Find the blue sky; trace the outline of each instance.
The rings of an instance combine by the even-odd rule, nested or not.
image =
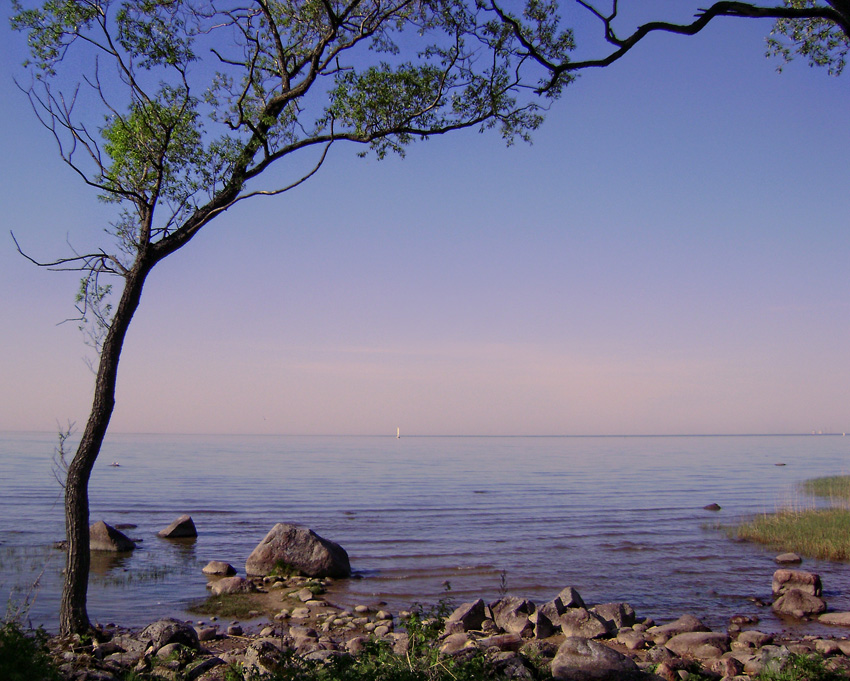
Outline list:
[[[112,429],[127,432],[327,433],[515,434],[604,434],[850,431],[850,127],[850,82],[796,62],[777,75],[777,62],[763,57],[770,22],[725,20],[696,37],[656,36],[611,68],[585,73],[554,106],[531,146],[504,147],[497,135],[466,132],[414,144],[404,159],[358,159],[355,148],[338,146],[315,179],[286,196],[246,203],[211,224],[193,243],[154,271],[125,347]],[[77,276],[39,271],[16,254],[10,228],[30,252],[45,259],[66,254],[66,239],[80,247],[96,242],[111,213],[58,159],[51,139],[11,80],[24,56],[20,39],[3,26],[0,104],[3,180],[0,186],[0,316],[0,430],[52,430],[58,422],[85,421],[94,379],[84,360],[89,353],[75,324],[56,325],[72,315]]]

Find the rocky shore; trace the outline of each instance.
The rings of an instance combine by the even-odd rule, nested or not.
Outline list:
[[[213,560],[204,569],[211,595],[197,610],[205,618],[192,621],[160,620],[137,632],[111,625],[98,627],[92,638],[51,638],[48,646],[62,677],[68,681],[119,681],[129,677],[175,681],[248,681],[284,671],[284,678],[306,678],[286,671],[302,666],[353,663],[378,651],[405,661],[413,672],[413,658],[424,653],[439,664],[444,661],[482,660],[488,672],[479,678],[575,681],[686,681],[689,677],[746,681],[768,670],[779,670],[792,656],[815,654],[824,659],[826,668],[850,678],[850,613],[829,613],[824,599],[819,575],[790,567],[800,561],[793,553],[776,557],[782,566],[772,574],[773,612],[790,620],[813,619],[836,626],[836,636],[788,638],[759,631],[756,616],[732,616],[723,630],[710,630],[695,614],[684,614],[673,622],[658,623],[640,615],[625,601],[588,605],[574,588],[566,587],[544,604],[506,594],[489,604],[480,599],[454,606],[445,601],[428,613],[418,609],[393,613],[378,605],[337,606],[327,599],[328,586],[351,573],[346,551],[305,528],[279,523],[253,551],[246,564],[247,577],[239,577],[231,564]],[[166,529],[179,535],[196,531],[187,515]],[[108,526],[100,529],[105,541],[124,541]]]
[[[482,654],[495,677],[511,679],[561,679],[565,681],[602,681],[628,679],[683,681],[696,673],[710,678],[746,681],[767,668],[779,669],[792,654],[817,654],[825,658],[827,667],[850,676],[850,641],[844,636],[832,638],[808,637],[791,640],[760,632],[753,618],[733,617],[724,631],[711,631],[695,616],[687,613],[673,622],[659,623],[639,616],[627,603],[606,603],[588,606],[574,588],[564,588],[554,599],[542,604],[507,595],[487,605],[481,600],[465,603],[443,613],[391,612],[362,604],[351,609],[336,607],[322,597],[331,580],[300,577],[269,577],[246,580],[250,587],[226,597],[231,601],[265,595],[267,605],[287,603],[248,625],[214,615],[196,621],[160,620],[140,631],[129,631],[110,625],[99,628],[91,641],[54,637],[49,643],[63,679],[78,681],[118,681],[132,672],[139,678],[159,678],[174,681],[222,681],[235,678],[256,678],[299,660],[316,663],[360,656],[376,640],[401,657],[409,654],[411,624],[434,626],[431,644],[441,657],[451,658]]]

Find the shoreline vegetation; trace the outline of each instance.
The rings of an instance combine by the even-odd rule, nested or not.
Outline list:
[[[838,561],[850,561],[850,475],[817,478],[805,481],[800,486],[800,490],[808,496],[823,500],[829,505],[822,507],[786,507],[771,513],[762,514],[727,530],[729,535],[735,539],[763,544],[777,550],[790,551],[813,558]]]

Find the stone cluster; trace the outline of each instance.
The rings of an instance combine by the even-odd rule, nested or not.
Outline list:
[[[500,678],[530,681],[541,668],[559,681],[684,681],[693,670],[717,679],[747,681],[765,669],[777,669],[791,653],[820,653],[831,668],[850,674],[850,640],[812,637],[790,641],[756,630],[757,618],[734,616],[725,631],[711,631],[697,617],[687,614],[663,625],[638,616],[627,603],[605,603],[588,606],[574,588],[567,587],[549,602],[539,604],[509,595],[487,604],[481,599],[459,605],[445,620],[436,644],[442,656],[462,656],[481,651]],[[252,592],[279,593],[292,606],[280,610],[259,626],[245,627],[239,622],[219,623],[216,617],[193,623],[166,618],[134,634],[109,626],[98,631],[97,642],[85,646],[79,639],[53,639],[52,646],[65,679],[76,681],[116,681],[131,671],[140,674],[153,672],[164,679],[195,681],[222,681],[234,664],[249,674],[271,672],[288,654],[323,662],[332,657],[361,654],[370,638],[388,641],[396,654],[406,655],[409,640],[403,624],[410,613],[402,611],[396,616],[379,606],[334,607],[323,598],[324,588],[334,580],[268,576],[242,580]],[[781,585],[780,596],[795,588],[788,584],[809,584],[816,592],[819,581],[807,573],[788,575],[779,570],[773,577]]]
[[[110,627],[99,629],[95,643],[85,645],[78,639],[53,639],[51,644],[64,678],[75,681],[116,681],[131,672],[144,674],[152,671],[164,679],[195,681],[223,681],[232,664],[240,666],[247,674],[271,672],[289,653],[319,662],[341,655],[359,656],[370,639],[385,639],[400,656],[408,652],[408,633],[403,629],[407,611],[395,615],[380,607],[360,605],[350,609],[333,606],[322,597],[333,578],[350,576],[349,558],[342,548],[305,528],[278,523],[255,549],[246,563],[247,577],[237,576],[233,566],[223,561],[211,561],[202,571],[211,577],[208,586],[213,595],[280,593],[279,605],[266,624],[248,634],[238,620],[222,626],[215,618],[194,624],[171,619],[161,620],[135,634]],[[810,637],[787,641],[757,630],[758,617],[733,616],[725,631],[712,631],[696,617],[688,614],[662,625],[638,616],[627,602],[587,605],[575,588],[567,587],[551,600],[541,604],[508,595],[488,604],[481,599],[459,605],[445,620],[436,644],[442,656],[462,656],[482,651],[500,678],[527,680],[538,678],[541,667],[559,681],[685,681],[693,669],[716,679],[744,681],[767,669],[778,668],[791,653],[818,653],[828,658],[829,667],[850,674],[850,640]],[[772,578],[773,612],[792,619],[815,618],[826,624],[850,627],[850,613],[827,613],[819,575],[782,566]],[[164,537],[194,536],[195,528],[190,518],[184,515],[159,534]],[[101,547],[112,541],[125,547],[116,530],[102,523],[91,528]],[[799,557],[786,553],[776,559],[782,565],[797,565]],[[249,612],[249,619],[262,615],[258,612]]]

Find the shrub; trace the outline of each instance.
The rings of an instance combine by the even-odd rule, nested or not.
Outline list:
[[[0,678],[4,681],[58,681],[59,675],[47,650],[47,635],[42,629],[26,632],[14,621],[8,620],[0,626]]]

